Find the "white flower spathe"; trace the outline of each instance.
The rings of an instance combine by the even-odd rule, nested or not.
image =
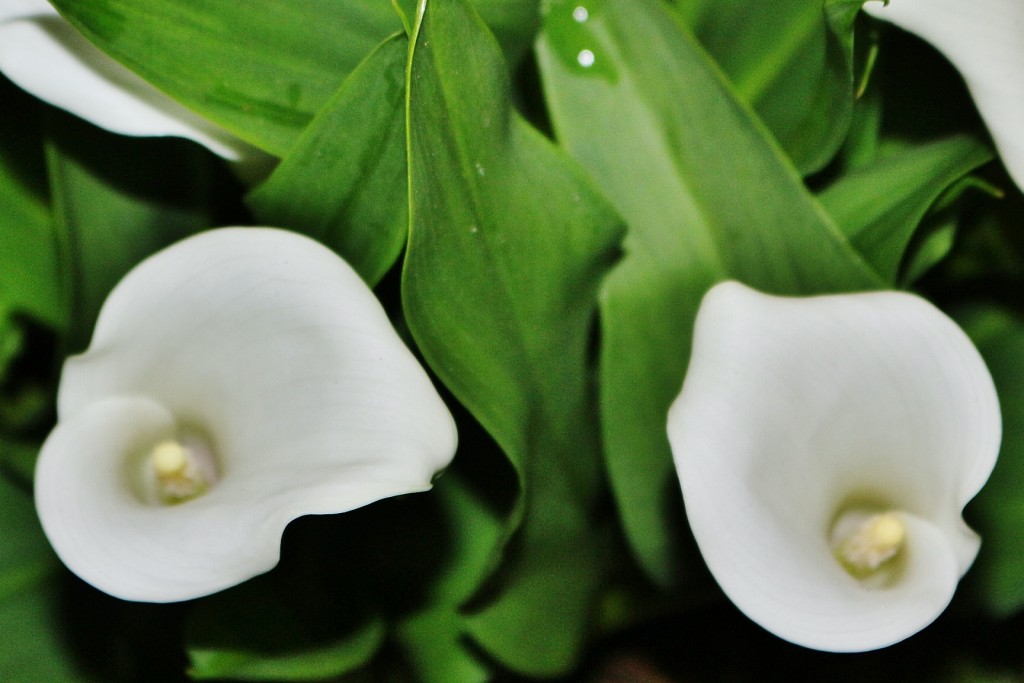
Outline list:
[[[181,137],[193,140],[229,161],[263,163],[264,154],[225,130],[179,104],[91,44],[45,0],[4,0],[0,7],[0,71],[23,90],[44,101],[114,133],[140,137]]]
[[[888,4],[873,1],[864,4],[864,10],[872,16],[884,20],[920,37],[938,49],[960,72],[1004,162],[1014,182],[1024,190],[1024,127],[1020,124],[1024,114],[1024,40],[1024,3],[1019,0],[976,0],[970,3],[959,0],[889,0]]]
[[[981,488],[994,466],[1002,432],[999,405],[988,369],[964,333],[932,304],[908,293],[880,292],[795,298],[765,295],[734,281],[712,287],[702,304],[696,321],[692,356],[682,391],[669,411],[668,431],[689,522],[707,565],[727,596],[751,619],[779,637],[810,648],[838,652],[871,650],[901,641],[928,625],[944,610],[979,549],[979,537],[962,522],[962,508]]]
[[[296,516],[345,512],[386,497],[430,489],[432,477],[450,462],[458,440],[452,417],[421,366],[396,334],[379,302],[355,272],[333,252],[306,237],[273,228],[223,228],[201,233],[155,254],[130,271],[104,302],[89,350],[66,361],[58,393],[58,424],[43,445],[36,471],[36,504],[45,532],[62,561],[85,581],[118,598],[151,602],[183,601],[216,592],[271,569],[278,562],[282,530]]]

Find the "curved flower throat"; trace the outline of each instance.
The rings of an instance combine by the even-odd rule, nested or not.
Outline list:
[[[201,496],[217,483],[219,478],[217,466],[212,449],[202,440],[189,436],[178,440],[170,439],[159,442],[150,449],[143,463],[141,494],[146,503],[161,505],[176,505]]]
[[[896,578],[907,535],[905,522],[896,511],[873,512],[862,509],[853,509],[841,513],[831,529],[831,543],[834,555],[847,572],[869,587],[883,587]]]

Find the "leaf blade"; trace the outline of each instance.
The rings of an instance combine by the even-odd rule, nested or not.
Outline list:
[[[523,523],[491,585],[493,592],[474,607],[465,627],[491,654],[509,666],[538,676],[565,672],[578,655],[588,628],[585,617],[604,571],[600,557],[601,536],[589,516],[602,486],[587,366],[588,337],[598,282],[611,260],[620,235],[618,219],[578,169],[511,111],[507,73],[497,47],[469,6],[460,0],[430,0],[420,17],[409,75],[409,160],[412,230],[403,273],[403,299],[410,328],[431,367],[499,444],[519,474],[520,502],[508,523],[505,537]],[[541,608],[551,617],[541,629],[534,617]]]
[[[651,578],[665,585],[678,579],[678,532],[671,518],[678,496],[665,429],[665,412],[682,384],[695,312],[704,292],[717,280],[733,277],[770,292],[791,293],[878,287],[881,282],[860,259],[814,199],[759,121],[734,97],[721,74],[688,33],[657,2],[608,0],[593,7],[584,23],[573,19],[574,2],[554,3],[537,47],[543,80],[558,139],[591,174],[629,224],[624,259],[602,288],[601,411],[611,485],[633,550]],[[577,50],[585,46],[604,69],[593,71],[577,62]],[[759,187],[757,197],[736,191]]]

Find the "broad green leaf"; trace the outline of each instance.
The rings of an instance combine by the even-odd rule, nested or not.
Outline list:
[[[53,327],[59,328],[64,324],[66,316],[65,303],[62,297],[57,256],[58,251],[50,214],[41,190],[44,185],[43,162],[43,140],[38,121],[42,108],[0,77],[0,99],[3,103],[4,125],[0,126],[0,318],[15,311],[28,314]]]
[[[501,45],[510,64],[518,63],[531,45],[540,25],[541,6],[542,0],[470,0],[474,7]],[[391,0],[404,16],[403,23],[407,25],[410,35],[415,22],[420,0]]]
[[[704,292],[716,281],[732,277],[773,293],[805,293],[877,287],[881,284],[802,185],[801,180],[748,109],[738,102],[696,40],[656,0],[606,0],[582,22],[572,21],[575,2],[554,3],[537,48],[545,90],[559,141],[586,167],[628,222],[625,256],[602,289],[601,409],[608,470],[627,536],[640,563],[654,580],[666,585],[678,578],[679,550],[673,539],[682,521],[671,516],[679,495],[665,428],[667,408],[680,390],[688,358],[694,317]],[[580,48],[593,55],[593,67],[580,66]]]
[[[849,127],[853,102],[853,24],[863,0],[775,0],[769,3],[744,0],[674,0],[677,10],[704,46],[728,76],[738,97],[757,111],[801,171],[805,174],[819,169],[829,161],[840,146]]]
[[[464,0],[429,0],[418,22],[410,68],[408,110],[411,232],[403,276],[403,298],[408,324],[429,365],[502,448],[516,470],[521,488],[518,506],[509,523],[513,529],[522,518],[520,532],[506,548],[505,562],[468,620],[470,633],[487,651],[508,666],[535,676],[563,673],[579,655],[594,594],[604,571],[600,556],[603,539],[591,515],[601,488],[600,459],[589,384],[588,347],[598,283],[610,264],[621,233],[617,217],[576,166],[510,109],[508,72],[496,43]]]
[[[99,48],[177,100],[249,142],[275,155],[286,153],[304,128],[337,90],[346,76],[387,36],[402,29],[402,23],[389,0],[248,0],[242,3],[232,0],[90,0],[54,0],[54,5]],[[521,52],[536,29],[536,0],[480,0],[511,50]]]
[[[1020,486],[1024,478],[1024,318],[1001,308],[976,306],[956,314],[957,320],[971,337],[989,367],[999,396],[1003,420],[1003,438],[1001,450],[994,470],[988,482],[968,508],[969,518],[982,537],[981,551],[967,578],[977,591],[984,606],[996,616],[1007,617],[1017,613],[1024,605],[1024,564],[1021,559],[1024,546],[1024,489]]]
[[[386,36],[402,28],[397,16],[387,0],[309,0],[299,3],[288,0],[206,0],[200,3],[192,0],[55,0],[54,5],[98,47],[179,101],[251,143],[279,156],[289,149],[297,136],[337,89],[347,74]]]
[[[887,282],[895,283],[910,241],[928,210],[945,191],[966,175],[994,157],[986,145],[969,136],[959,136],[905,149],[879,158],[873,163],[842,176],[819,195],[820,201],[853,245]]]
[[[69,117],[55,117],[48,145],[48,161],[55,217],[63,251],[65,297],[71,302],[70,350],[79,351],[87,342],[103,299],[124,274],[146,256],[197,231],[217,225],[216,201],[229,192],[215,175],[220,165],[204,150],[181,140],[146,140],[126,138],[101,131]]]
[[[403,35],[388,39],[358,67],[300,137],[268,180],[247,197],[259,223],[288,228],[315,238],[341,254],[371,286],[391,267],[405,243],[408,217],[405,147],[404,78],[408,49],[408,39]]]

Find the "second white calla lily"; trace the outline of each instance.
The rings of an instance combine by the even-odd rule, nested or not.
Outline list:
[[[43,446],[36,472],[36,504],[46,534],[63,562],[84,580],[119,598],[160,603],[196,598],[242,582],[276,565],[283,528],[297,516],[344,512],[390,496],[430,489],[432,477],[450,462],[457,444],[453,419],[421,366],[401,341],[372,292],[346,263],[320,244],[299,235],[271,228],[222,228],[191,237],[143,261],[120,282],[103,305],[89,350],[67,361],[59,384],[57,425]]]
[[[707,565],[727,596],[751,619],[778,636],[801,645],[826,651],[861,651],[888,646],[917,632],[942,613],[979,549],[979,538],[962,521],[961,510],[985,482],[995,463],[1001,435],[1000,413],[994,386],[985,365],[965,334],[933,305],[909,293],[885,292],[794,298],[765,295],[733,281],[713,287],[699,309],[690,364],[682,392],[669,411],[668,430],[689,522]]]
[[[21,88],[38,98],[112,132],[124,135],[147,137],[182,137],[198,142],[226,160],[243,163],[263,163],[263,154],[232,134],[179,104],[91,44],[45,0],[4,0],[0,5],[0,71]]]
[[[1015,183],[1024,190],[1024,93],[1024,10],[1024,2],[1016,0],[891,0],[886,4],[873,0],[864,4],[864,10],[873,16],[891,23],[924,39],[940,51],[962,74],[976,105],[992,136],[998,151]]]

